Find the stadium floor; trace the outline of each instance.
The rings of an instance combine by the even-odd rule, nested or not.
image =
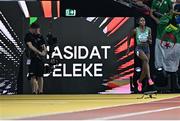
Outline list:
[[[79,120],[83,119],[84,120],[103,119],[101,120],[112,119],[118,119],[116,120],[124,119],[128,119],[128,120],[132,119],[136,120],[141,119],[148,119],[148,118],[157,120],[165,118],[166,119],[180,119],[180,115],[178,115],[180,111],[180,94],[158,94],[155,99],[136,99],[142,96],[141,94],[117,95],[99,95],[101,94],[93,95],[89,94],[89,95],[84,94],[82,95],[11,95],[7,96],[3,95],[0,96],[0,119],[30,119],[34,120],[43,119],[69,120],[74,119]]]

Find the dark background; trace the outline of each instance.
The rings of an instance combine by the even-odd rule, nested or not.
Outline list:
[[[22,83],[17,83],[22,81],[22,77],[20,80],[21,73],[18,72],[20,72],[20,68],[22,57],[22,53],[18,53],[18,52],[14,44],[10,42],[9,42],[1,35],[0,34],[0,38],[8,48],[9,49],[5,49],[10,53],[13,52],[13,58],[14,56],[15,60],[10,59],[6,54],[0,53],[0,82],[1,84],[4,83],[4,86],[1,86],[0,89],[0,93],[9,93],[11,94],[18,93],[16,92],[20,90],[18,89],[17,88],[17,84],[20,85],[22,85]],[[19,7],[17,3],[15,2],[0,2],[0,10],[6,19],[9,23],[9,24],[17,35],[19,37],[17,38],[14,34],[11,29],[5,21],[1,15],[0,19],[10,33],[22,50],[23,50],[23,27],[23,14],[20,9],[16,9]],[[1,42],[0,45],[5,48],[2,44]]]
[[[50,76],[46,78],[44,78],[45,82],[44,85],[44,89],[45,93],[51,94],[51,93],[55,94],[59,93],[68,94],[76,93],[75,94],[79,93],[83,94],[84,93],[97,93],[103,91],[105,91],[106,87],[102,85],[103,81],[103,79],[105,79],[109,77],[118,73],[117,69],[118,67],[117,58],[115,54],[114,53],[114,46],[120,41],[123,36],[122,34],[120,35],[116,34],[113,39],[108,37],[103,33],[103,30],[98,28],[99,24],[98,22],[94,23],[88,22],[85,17],[81,17],[67,18],[61,17],[63,18],[55,19],[57,20],[41,18],[37,21],[39,22],[41,26],[42,34],[45,35],[50,31],[52,32],[54,36],[58,38],[58,45],[60,49],[62,54],[64,46],[86,46],[91,51],[93,46],[97,46],[99,48],[102,46],[111,46],[111,49],[108,50],[108,59],[97,59],[96,57],[91,60],[87,59],[83,60],[73,60],[75,59],[68,60],[64,59],[59,62],[67,64],[67,70],[72,73],[72,64],[75,63],[85,63],[88,65],[91,63],[103,63],[102,71],[103,75],[103,77],[88,77],[90,76],[78,78],[80,77],[54,77]],[[24,71],[24,77],[23,82],[24,86],[23,89],[23,93],[30,93],[30,82],[27,80],[26,75],[27,69],[24,61],[23,73]],[[118,33],[123,33],[121,31],[125,29],[124,27],[128,28],[125,33],[128,33],[128,29],[129,31],[134,25],[134,20],[132,17],[123,27]],[[99,50],[102,56],[104,52],[99,49]],[[25,62],[26,58],[24,55],[24,60]],[[92,68],[90,72],[93,72]],[[26,29],[23,30],[27,30],[27,27]],[[50,29],[51,27],[52,31]],[[117,38],[119,39],[114,39]]]
[[[80,17],[99,16],[105,17],[128,16],[135,17],[135,26],[137,26],[137,19],[141,16],[145,16],[148,26],[152,28],[153,39],[153,43],[151,46],[151,58],[150,62],[151,72],[152,77],[156,79],[156,84],[160,87],[165,87],[162,89],[167,90],[167,89],[171,90],[171,88],[167,81],[168,79],[163,77],[168,73],[158,72],[154,67],[154,48],[155,44],[156,26],[155,22],[149,17],[133,9],[131,9],[111,0],[61,0],[61,17],[65,17],[65,9],[76,9],[77,13],[76,17]],[[23,71],[23,54],[16,53],[17,58],[19,59],[17,63],[13,61],[8,61],[1,52],[1,64],[6,66],[6,71],[1,65],[0,73],[1,76],[0,81],[8,80],[6,86],[8,86],[10,82],[13,86],[10,92],[15,92],[22,93],[23,91],[23,80],[28,82],[24,84],[26,87],[29,82],[27,80],[24,80],[23,75],[26,71]],[[17,1],[0,1],[0,10],[6,18],[17,35],[18,35],[19,39],[16,39],[17,43],[21,46],[22,49],[26,48],[22,44],[24,36],[28,27],[28,21],[25,17],[18,4]],[[88,27],[88,33],[97,32],[93,34],[97,34],[99,39],[108,39],[98,31],[95,27],[87,24],[85,22],[82,18],[76,18],[65,20],[67,18],[62,18],[58,23],[57,20],[53,21],[54,26],[54,30],[60,29],[64,31],[65,35],[62,36],[62,32],[53,31],[53,34],[59,38],[61,44],[65,42],[62,40],[68,40],[68,33],[79,32],[80,35],[82,33],[76,30],[77,25],[70,20],[75,20],[78,24],[82,26],[82,30]],[[44,17],[43,12],[39,0],[35,1],[26,1],[31,16]],[[71,91],[65,91],[65,89],[71,90],[75,87],[81,89],[85,88],[80,85],[75,85],[70,83],[63,85],[62,83],[68,81],[64,80],[61,80],[63,87],[58,88],[57,92],[69,93],[78,92],[77,90]],[[84,37],[77,38],[75,41],[73,34],[69,40],[70,43],[89,44],[86,42],[84,42],[84,38],[89,37],[89,43],[93,38],[94,40],[93,36],[88,36],[86,32]],[[97,91],[104,90],[104,87],[100,86],[102,79],[97,79],[96,83],[98,86],[81,93],[94,93],[96,92],[91,90],[95,89]],[[40,21],[45,25],[42,29],[43,34],[46,35],[49,30],[49,22],[52,20],[50,19]],[[15,48],[11,43],[7,43],[8,46],[13,52]],[[135,56],[135,67],[140,65],[139,60]],[[48,89],[51,85],[51,82],[44,81],[49,85],[44,88]],[[70,29],[66,29],[66,24],[69,24],[73,27]],[[92,81],[87,81],[88,83],[83,85],[92,85]],[[54,85],[53,85],[56,89],[56,83],[59,83],[59,81],[54,81]],[[74,82],[74,79],[69,79],[68,78],[69,82]],[[76,80],[77,82],[84,83],[85,81]],[[55,11],[53,11],[53,15],[57,15]],[[105,73],[105,76],[107,76],[111,73]],[[101,44],[97,41],[96,45]],[[179,71],[176,75],[180,76]],[[24,92],[28,92],[29,86],[26,91]],[[50,91],[50,93],[54,93],[54,91]],[[0,90],[3,91],[4,87]],[[150,5],[150,2],[146,4]],[[59,26],[61,28],[55,28]],[[2,35],[0,39],[3,39]],[[110,44],[108,43],[102,43],[105,44]],[[72,17],[67,17],[68,19]],[[16,88],[16,83],[18,88]],[[178,87],[175,88],[178,89]]]

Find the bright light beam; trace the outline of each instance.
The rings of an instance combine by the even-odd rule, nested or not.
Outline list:
[[[30,16],[27,6],[25,1],[18,1],[18,3],[26,18],[29,18]]]
[[[21,54],[22,51],[20,47],[18,45],[16,41],[12,36],[8,30],[7,29],[2,22],[1,20],[0,23],[0,29],[6,36],[15,46],[19,51]]]

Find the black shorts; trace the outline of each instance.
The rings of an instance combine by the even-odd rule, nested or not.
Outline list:
[[[135,49],[135,52],[137,56],[139,56],[139,52],[142,51],[147,55],[148,54],[150,54],[150,49],[148,44],[143,44],[145,45],[137,45]]]
[[[43,77],[44,69],[44,63],[42,62],[43,61],[38,58],[31,58],[31,64],[29,66],[29,74],[30,76]]]

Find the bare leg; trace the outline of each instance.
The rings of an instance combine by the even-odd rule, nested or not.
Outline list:
[[[39,90],[39,93],[43,93],[43,77],[38,77],[38,82],[39,88],[38,92]]]
[[[149,60],[145,53],[142,51],[140,51],[140,53],[138,57],[142,60],[142,71],[140,77],[139,82],[143,82],[142,81],[146,76],[148,72],[149,66]]]
[[[142,62],[142,70],[139,80],[141,83],[142,81],[146,76],[146,72],[145,69],[146,63],[144,62]]]
[[[32,91],[32,93],[36,93],[37,95],[38,88],[37,81],[35,76],[32,76],[31,79]]]
[[[149,64],[148,62],[147,69],[147,74],[148,80],[151,79],[150,74],[150,69]],[[147,54],[148,60],[150,60],[150,54]]]

